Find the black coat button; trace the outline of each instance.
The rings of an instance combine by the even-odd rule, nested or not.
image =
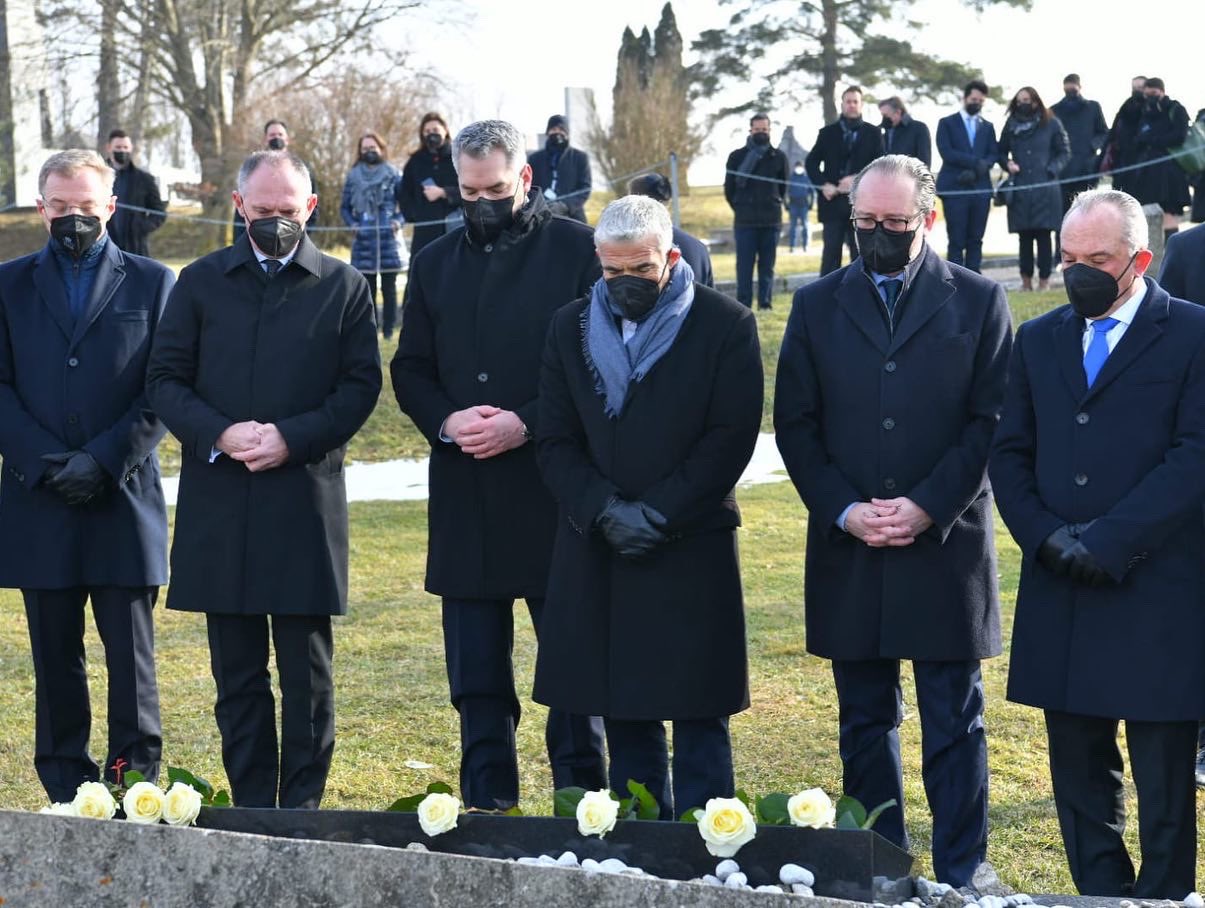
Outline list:
[[[70,425],[76,425],[79,421],[78,415],[74,414],[69,414],[67,417],[67,423]]]
[[[72,368],[79,366],[79,361],[77,357],[72,357],[67,360],[67,365]]]
[[[888,361],[884,366],[885,372],[891,373],[895,371],[897,367],[896,361]]]
[[[890,477],[888,477],[883,480],[883,484],[884,488],[890,491],[896,489],[896,483],[894,479]]]
[[[1084,412],[1081,412],[1076,415],[1075,419],[1077,424],[1081,425],[1085,425],[1091,420],[1088,414]]]
[[[477,382],[484,383],[488,382],[489,378],[488,373],[484,372],[480,372],[477,376]]]
[[[883,420],[881,424],[883,429],[888,431],[892,430],[895,426],[895,420],[889,417]]]
[[[1082,487],[1087,485],[1089,480],[1086,474],[1081,473],[1074,476],[1074,481],[1076,485]]]

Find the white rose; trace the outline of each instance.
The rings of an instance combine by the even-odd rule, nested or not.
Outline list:
[[[617,819],[619,805],[606,790],[585,792],[575,809],[579,833],[583,836],[597,835],[601,838],[614,829]]]
[[[821,788],[813,788],[797,793],[788,799],[788,811],[792,825],[814,828],[830,827],[834,825],[836,812],[834,804]]]
[[[73,802],[56,802],[50,805],[42,807],[39,811],[40,814],[75,817],[77,816]]]
[[[745,844],[754,838],[756,831],[756,821],[743,802],[735,798],[711,798],[707,803],[698,821],[698,828],[709,852],[716,857],[732,857]]]
[[[109,819],[113,817],[117,808],[116,802],[109,790],[102,782],[84,782],[78,788],[72,806],[77,816],[82,817],[100,819]]]
[[[192,825],[198,816],[202,801],[201,794],[189,785],[178,780],[173,784],[164,797],[162,812],[162,817],[169,825],[182,826]]]
[[[158,823],[162,816],[164,804],[164,794],[157,786],[150,782],[142,781],[133,784],[127,791],[121,803],[127,820],[134,823],[153,824]]]
[[[419,805],[417,810],[421,828],[425,834],[432,837],[448,831],[457,826],[460,806],[460,801],[452,795],[444,793],[432,793],[427,795]]]

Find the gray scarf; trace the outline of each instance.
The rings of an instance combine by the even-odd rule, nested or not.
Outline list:
[[[605,280],[599,279],[593,286],[590,303],[582,314],[582,347],[587,366],[595,375],[595,390],[604,400],[604,409],[607,416],[615,420],[623,411],[631,381],[640,382],[672,346],[692,305],[694,296],[694,273],[684,259],[679,259],[667,284],[649,315],[639,323],[633,338],[625,345],[617,320],[622,314],[609,298]]]
[[[392,194],[398,175],[396,169],[386,161],[370,166],[362,161],[356,163],[349,172],[346,183],[350,189],[350,199],[353,211],[358,215],[370,212],[376,219],[381,204]]]

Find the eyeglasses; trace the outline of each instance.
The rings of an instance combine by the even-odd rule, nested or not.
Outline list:
[[[881,225],[887,233],[904,233],[915,227],[924,216],[923,212],[908,218],[891,217],[880,220],[867,216],[851,216],[850,221],[857,230],[873,230]]]
[[[95,201],[88,201],[78,205],[59,200],[50,200],[42,199],[42,205],[52,216],[57,217],[65,215],[73,211],[77,211],[86,216],[93,216],[105,207],[103,203],[98,205]]]

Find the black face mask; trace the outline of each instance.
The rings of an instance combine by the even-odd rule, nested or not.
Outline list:
[[[1131,94],[1132,99],[1140,101],[1144,99],[1145,95],[1143,89],[1133,89]]]
[[[1022,118],[1030,118],[1035,112],[1035,105],[1028,102],[1018,103],[1015,109],[1018,116]]]
[[[381,159],[379,152],[375,151],[366,151],[361,153],[360,160],[364,163],[370,165],[375,165],[380,163]]]
[[[273,258],[284,257],[296,247],[304,230],[303,225],[299,222],[279,216],[274,216],[250,221],[247,226],[248,234],[257,247],[265,254]]]
[[[977,102],[969,102],[965,104],[965,112],[970,116],[976,116],[981,112],[982,104]]]
[[[768,133],[753,133],[752,137],[754,144],[760,146],[764,146],[768,145],[770,141],[770,137]]]
[[[1120,289],[1119,282],[1108,273],[1100,269],[1082,263],[1078,263],[1065,268],[1063,272],[1065,288],[1071,305],[1077,314],[1086,318],[1096,318],[1104,315],[1129,287],[1124,290]],[[1131,258],[1122,274],[1129,269],[1136,257],[1136,253]]]
[[[656,281],[634,275],[622,275],[606,280],[606,286],[610,300],[619,311],[623,318],[638,323],[648,317],[661,295],[660,281],[665,272],[664,268]]]
[[[285,140],[280,137],[273,137],[267,141],[267,148],[271,150],[283,150],[286,146]]]
[[[550,150],[557,150],[565,148],[568,144],[568,137],[558,134],[554,134],[547,137],[546,142],[546,149]]]
[[[887,232],[881,224],[871,230],[855,229],[859,252],[867,268],[879,274],[893,274],[903,270],[910,261],[910,249],[917,233],[916,229],[899,233]]]
[[[462,201],[462,209],[467,231],[475,242],[485,245],[493,243],[514,221],[514,204],[515,196],[494,200],[482,198]],[[516,196],[522,189],[521,179],[516,188]]]
[[[100,217],[75,214],[69,214],[52,219],[50,225],[50,234],[57,244],[77,263],[99,239],[102,232]]]
[[[131,153],[126,151],[114,151],[111,156],[113,163],[120,167],[126,166],[130,161]]]
[[[428,150],[432,152],[438,151],[443,146],[443,137],[438,133],[429,133],[424,136],[424,143]]]

